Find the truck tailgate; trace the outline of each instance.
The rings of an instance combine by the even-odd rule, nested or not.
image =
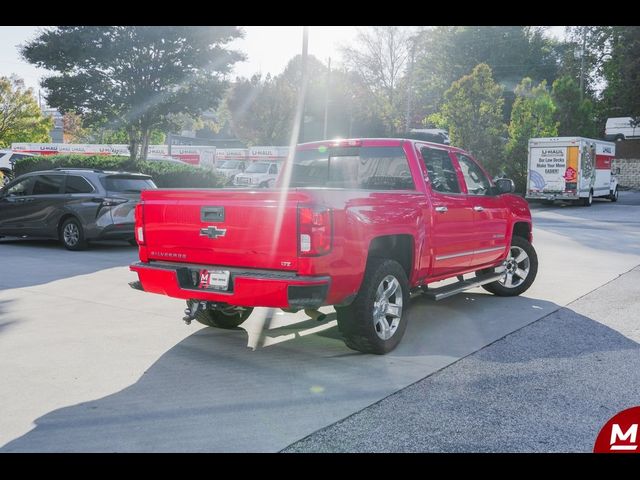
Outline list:
[[[308,196],[294,190],[289,191],[284,198],[283,208],[279,208],[280,191],[270,191],[224,190],[147,190],[142,193],[145,241],[149,260],[165,260],[210,265],[282,270],[297,270],[297,204],[308,200]],[[281,213],[282,217],[280,235],[275,234],[277,219]]]

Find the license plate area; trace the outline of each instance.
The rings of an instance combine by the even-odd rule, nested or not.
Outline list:
[[[223,291],[227,291],[229,288],[230,270],[211,270],[203,269],[199,271],[198,280],[198,288],[205,289]]]

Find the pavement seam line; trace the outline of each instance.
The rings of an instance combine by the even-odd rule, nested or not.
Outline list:
[[[518,332],[523,329],[533,325],[566,308],[585,297],[604,287],[625,275],[640,267],[640,263],[626,271],[619,274],[614,278],[584,294],[565,305],[557,308],[541,317],[508,333],[486,345],[444,366],[392,393],[378,400],[377,401],[323,427],[318,429],[288,445],[281,449],[276,453],[283,453],[283,451],[295,444],[301,442],[318,433],[328,429],[358,414],[411,387],[426,379],[431,377],[448,368],[456,364],[466,358],[479,352],[504,339],[509,336]]]

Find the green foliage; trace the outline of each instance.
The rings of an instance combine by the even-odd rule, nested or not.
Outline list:
[[[599,49],[604,59],[601,64],[602,75],[607,82],[602,94],[601,110],[604,117],[615,117],[632,116],[640,125],[640,57],[638,53],[640,49],[640,26],[614,26],[612,27],[596,27],[603,37]]]
[[[130,157],[122,156],[113,156],[95,155],[91,156],[79,155],[53,155],[28,157],[17,161],[14,168],[16,176],[33,171],[47,170],[60,167],[87,168],[104,170],[138,172],[150,175],[158,187],[165,188],[218,188],[224,185],[225,179],[211,171],[191,166],[186,164],[182,165],[174,162],[162,161],[133,162]]]
[[[521,26],[441,26],[421,32],[417,45],[414,78],[415,104],[421,119],[438,110],[444,98],[444,93],[454,81],[466,74],[478,64],[483,63],[490,66],[494,80],[503,86],[507,93],[507,98],[504,121],[509,118],[510,106],[513,96],[512,91],[523,77],[530,77],[536,81],[547,80],[549,85],[557,76],[559,52],[559,43],[544,36],[544,28]]]
[[[443,121],[449,128],[449,133],[452,145],[466,149],[485,165],[491,173],[496,173],[502,164],[502,143],[501,139],[505,133],[505,126],[502,122],[502,110],[504,101],[501,87],[493,80],[491,70],[486,64],[478,64],[471,73],[454,82],[450,88],[445,92],[445,100],[440,110],[440,114]]]
[[[508,176],[513,179],[516,185],[516,191],[524,192],[526,187],[528,148],[529,138],[558,136],[558,123],[553,121],[556,108],[546,86],[546,80],[534,87],[532,78],[524,78],[515,90],[516,97],[511,114],[511,121],[508,128],[509,138],[506,148],[506,160],[505,169]]]
[[[584,98],[581,102],[579,84],[571,77],[566,75],[557,79],[553,84],[551,93],[556,109],[554,118],[558,124],[558,136],[580,136],[592,138],[597,134],[595,127],[594,108],[593,103],[590,98]]]
[[[16,77],[0,77],[0,147],[6,147],[15,142],[50,142],[49,130],[53,127],[53,120],[43,115],[34,97],[31,89],[25,89],[24,82]]]
[[[194,117],[207,109],[215,108],[226,88],[224,77],[235,62],[243,58],[241,54],[223,47],[242,34],[235,26],[58,26],[46,30],[22,48],[23,57],[34,65],[56,72],[41,83],[48,90],[47,103],[63,112],[72,111],[81,114],[87,126],[101,125],[115,131],[122,129],[126,131],[133,161],[146,156],[151,130],[165,131],[174,126],[173,117],[180,112]]]

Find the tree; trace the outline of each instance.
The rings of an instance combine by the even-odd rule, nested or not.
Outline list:
[[[6,147],[15,142],[45,142],[50,141],[49,131],[53,126],[53,120],[43,115],[34,97],[32,89],[26,89],[23,81],[14,76],[10,77],[0,77],[0,147]]]
[[[616,26],[614,27],[600,27],[600,31],[607,32],[606,40],[602,42],[603,60],[601,70],[606,83],[602,93],[602,110],[605,117],[624,116],[629,116],[633,117],[637,125],[640,124],[640,69],[640,59],[637,54],[640,49],[640,27],[634,26]]]
[[[553,82],[552,91],[551,95],[556,108],[554,117],[558,124],[558,130],[557,134],[561,136],[573,136],[594,137],[596,134],[593,102],[590,98],[586,97],[582,100],[580,98],[580,91],[578,83],[571,76],[565,75]]]
[[[376,26],[366,30],[359,30],[356,41],[357,46],[343,48],[343,55],[346,67],[356,73],[361,81],[368,88],[371,98],[375,102],[377,111],[384,121],[388,133],[396,133],[402,128],[403,120],[403,95],[398,92],[400,81],[406,69],[409,52],[409,32],[401,27],[393,26]]]
[[[560,63],[559,46],[558,42],[546,37],[544,27],[511,26],[441,26],[424,31],[419,34],[416,51],[415,80],[415,107],[421,109],[421,118],[438,110],[444,98],[444,93],[450,86],[452,82],[466,74],[478,64],[485,63],[491,68],[493,78],[504,88],[505,104],[504,121],[508,120],[512,103],[515,98],[513,91],[523,77],[530,77],[535,81],[547,80],[548,84],[552,83],[556,77]]]
[[[70,111],[80,114],[87,126],[106,124],[110,130],[124,129],[127,134],[131,157],[134,161],[146,158],[151,132],[155,129],[165,131],[173,126],[172,121],[173,115],[183,113],[194,116],[217,105],[226,87],[224,76],[230,71],[231,65],[242,58],[241,54],[224,48],[228,42],[240,36],[241,32],[235,27],[135,26],[61,26],[48,29],[22,48],[22,54],[28,62],[58,73],[43,80],[42,85],[48,91],[47,103],[64,113]]]
[[[238,138],[250,145],[289,145],[296,100],[296,92],[288,83],[279,78],[274,78],[268,75],[263,79],[260,75],[255,75],[250,79],[238,79],[231,89],[226,101],[231,114],[231,121],[232,129]]]
[[[516,97],[511,114],[511,120],[508,128],[509,138],[506,148],[506,162],[505,166],[507,175],[515,181],[517,191],[524,191],[526,186],[527,168],[528,142],[530,138],[558,136],[558,124],[554,120],[554,113],[556,108],[546,86],[546,80],[534,87],[532,78],[524,78],[515,90]]]
[[[485,64],[479,64],[467,75],[454,82],[444,95],[444,102],[437,117],[441,122],[439,126],[448,128],[452,144],[467,150],[482,162],[492,173],[496,173],[501,165],[502,159],[502,139],[505,133],[505,126],[502,121],[504,100],[502,96],[502,88],[493,80],[491,69]]]

